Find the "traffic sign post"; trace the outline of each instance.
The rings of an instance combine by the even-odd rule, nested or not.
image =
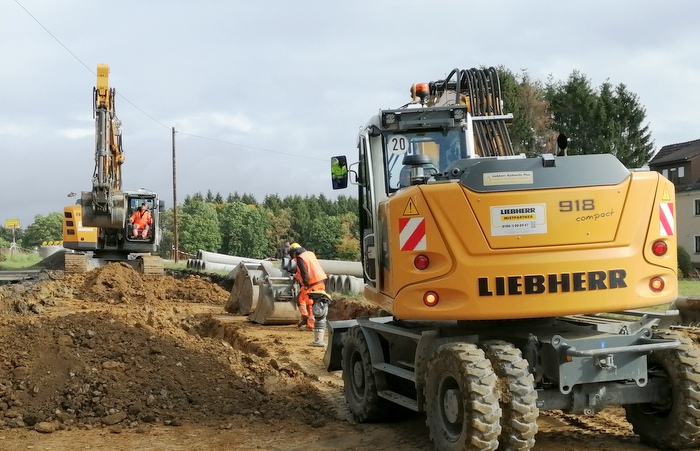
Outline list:
[[[20,219],[6,219],[5,224],[5,228],[12,229],[12,243],[10,247],[10,261],[13,258],[17,248],[15,238],[15,229],[20,228]]]

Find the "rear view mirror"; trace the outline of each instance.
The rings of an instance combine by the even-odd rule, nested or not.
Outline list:
[[[332,187],[334,190],[339,189],[343,189],[347,187],[348,181],[348,173],[347,160],[345,156],[335,156],[331,158],[331,173]]]

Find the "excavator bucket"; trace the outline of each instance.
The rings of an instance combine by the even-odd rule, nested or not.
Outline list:
[[[266,271],[263,264],[242,262],[231,272],[235,272],[234,277],[234,283],[228,300],[225,306],[226,311],[233,314],[247,315],[251,314],[255,310],[259,296],[260,287],[257,283],[257,280],[262,278]],[[267,269],[273,269],[270,265]]]
[[[301,316],[296,305],[296,299],[298,294],[292,278],[282,271],[271,267],[263,266],[264,274],[256,280],[258,287],[258,298],[253,312],[249,316],[249,320],[262,325],[274,324],[277,325],[294,324],[300,322]]]

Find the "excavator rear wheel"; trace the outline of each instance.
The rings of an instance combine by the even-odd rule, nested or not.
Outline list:
[[[502,411],[501,423],[502,431],[499,440],[499,450],[510,451],[529,451],[535,444],[535,436],[538,430],[537,419],[539,412],[537,405],[537,394],[534,387],[534,378],[529,369],[528,361],[523,358],[520,350],[510,343],[499,340],[490,340],[479,344],[492,365],[495,373],[499,380],[498,386],[500,390],[500,404]]]
[[[386,399],[379,397],[370,357],[368,344],[360,326],[355,326],[349,329],[343,343],[342,356],[342,375],[344,383],[345,396],[350,410],[355,420],[361,423],[376,421],[385,418],[389,410],[390,404]]]
[[[633,426],[634,432],[639,435],[642,441],[658,448],[676,450],[692,448],[696,449],[700,443],[700,371],[700,346],[690,337],[678,331],[669,331],[658,334],[663,338],[677,339],[682,343],[679,348],[654,352],[648,356],[648,371],[650,379],[662,379],[668,386],[670,394],[665,402],[657,403],[634,404],[625,406],[627,419]]]
[[[425,396],[427,423],[431,437],[437,449],[457,451],[467,450],[474,451],[494,450],[499,446],[498,438],[501,433],[501,408],[499,404],[497,385],[497,378],[489,361],[482,350],[475,345],[467,343],[449,343],[439,347],[433,358],[429,361],[424,392]]]

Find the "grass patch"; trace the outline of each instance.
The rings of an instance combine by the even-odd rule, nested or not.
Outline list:
[[[684,296],[700,295],[700,280],[688,279],[683,279],[678,281],[679,283],[679,295]]]
[[[18,253],[11,256],[11,258],[9,254],[3,254],[4,261],[0,262],[0,270],[8,270],[21,269],[29,267],[41,261],[42,260],[41,256],[37,253]]]

